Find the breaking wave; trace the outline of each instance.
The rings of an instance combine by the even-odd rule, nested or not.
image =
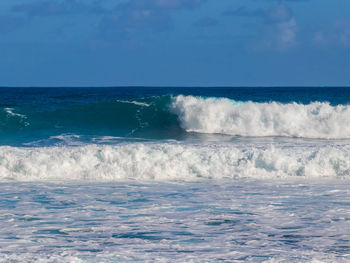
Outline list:
[[[239,102],[223,98],[204,98],[180,95],[175,98],[172,104],[172,110],[178,115],[180,122],[182,128],[189,132],[211,133],[215,133],[231,135],[259,137],[268,136],[278,136],[327,139],[343,139],[350,138],[350,105],[342,105],[332,106],[328,103],[322,102],[315,102],[307,105],[295,103],[283,104],[275,102],[264,103],[244,102]]]
[[[243,102],[222,98],[185,96],[181,95],[175,96],[168,96],[152,97],[142,99],[122,100],[74,105],[67,105],[54,108],[43,108],[7,107],[0,110],[0,144],[11,145],[11,140],[17,142],[22,140],[26,143],[64,134],[130,137],[157,139],[182,139],[190,134],[200,133],[250,137],[260,137],[273,136],[321,139],[350,139],[350,105],[332,105],[326,102],[315,102],[308,104],[268,102],[260,103],[249,101]]]
[[[90,145],[78,147],[43,147],[33,148],[0,146],[0,181],[42,181],[61,180],[68,181],[77,180],[100,181],[125,181],[129,180],[144,181],[193,181],[215,179],[229,179],[252,178],[259,179],[272,178],[289,178],[293,177],[304,178],[350,178],[350,145],[303,145],[299,146],[287,145],[263,145],[213,144],[205,145],[170,143],[127,143],[118,145]]]

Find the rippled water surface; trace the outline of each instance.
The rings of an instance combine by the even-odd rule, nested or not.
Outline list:
[[[47,183],[1,183],[0,204],[0,262],[100,262],[149,261],[199,262],[214,261],[253,262],[350,262],[350,198],[349,181],[298,182],[282,181],[278,182],[266,181],[241,180],[239,181],[207,181],[196,183],[84,183],[65,184]]]

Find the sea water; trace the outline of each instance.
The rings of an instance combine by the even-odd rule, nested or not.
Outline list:
[[[0,88],[0,262],[206,262],[211,261],[248,262],[350,262],[350,88],[172,88],[120,87],[116,88]]]

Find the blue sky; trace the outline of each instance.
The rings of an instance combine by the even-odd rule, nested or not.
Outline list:
[[[1,0],[0,5],[0,86],[109,86],[132,85],[171,86],[305,86],[350,85],[350,0],[287,0],[283,1],[267,0]]]

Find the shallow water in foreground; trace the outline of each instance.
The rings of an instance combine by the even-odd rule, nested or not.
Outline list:
[[[1,183],[0,204],[0,262],[115,262],[132,261],[195,262],[218,261],[245,262],[350,262],[350,192],[347,180],[337,180],[316,182],[304,179],[299,181],[266,181],[249,180],[227,181],[205,181],[194,183],[141,183],[137,182],[91,183],[22,183],[18,182]]]

